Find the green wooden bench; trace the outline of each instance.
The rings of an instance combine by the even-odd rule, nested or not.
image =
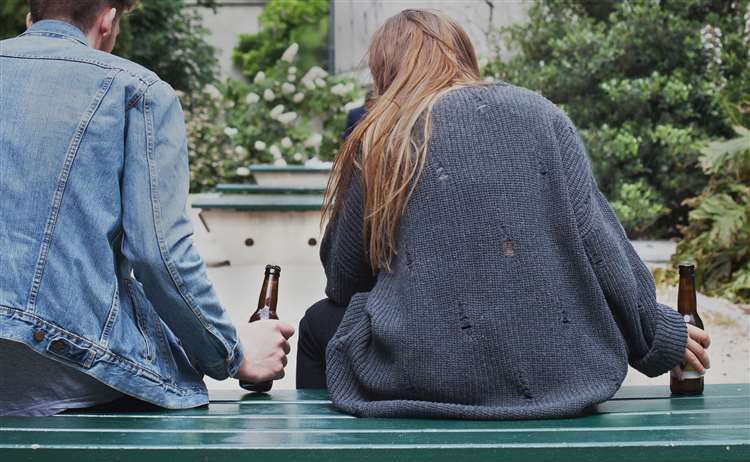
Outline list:
[[[245,184],[239,183],[229,184],[225,183],[216,185],[216,191],[223,193],[246,194],[264,194],[277,195],[281,194],[302,195],[310,194],[313,195],[321,195],[325,193],[325,188],[307,187],[280,187],[252,184]]]
[[[324,188],[327,183],[331,169],[330,165],[314,165],[308,166],[296,165],[280,166],[259,164],[249,166],[250,171],[257,184],[265,186],[282,187],[295,187]]]
[[[159,411],[119,414],[75,412],[48,418],[0,418],[0,460],[80,461],[85,460],[128,461],[279,461],[284,460],[329,461],[519,461],[591,462],[626,461],[637,462],[750,461],[750,385],[740,385],[710,385],[703,396],[670,398],[667,387],[625,387],[611,400],[598,406],[594,415],[571,419],[524,421],[462,421],[399,419],[359,419],[334,411],[324,391],[274,391],[269,395],[244,394],[240,391],[221,391],[213,393],[209,407],[180,411]]]
[[[219,195],[213,194],[198,194],[191,197],[191,207],[207,210],[214,209],[224,209],[248,211],[321,211],[324,199],[323,194],[223,194]]]

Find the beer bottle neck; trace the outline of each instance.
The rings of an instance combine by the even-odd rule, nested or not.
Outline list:
[[[682,315],[696,314],[697,310],[695,284],[694,275],[685,275],[681,274],[679,279],[678,298],[678,310]]]
[[[278,276],[271,274],[265,276],[259,298],[258,305],[258,309],[268,308],[271,311],[276,311],[278,292]]]

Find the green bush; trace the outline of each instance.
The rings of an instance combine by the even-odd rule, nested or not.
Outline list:
[[[23,32],[26,28],[25,23],[25,18],[28,11],[28,4],[26,0],[5,0],[0,7],[0,40],[16,36]]]
[[[298,45],[293,43],[273,66],[257,73],[251,83],[229,80],[217,86],[209,85],[199,94],[185,97],[189,149],[191,158],[191,192],[205,191],[220,182],[246,181],[250,171],[245,167],[255,163],[273,163],[277,165],[315,163],[331,160],[340,142],[348,110],[364,104],[363,91],[355,80],[330,75],[320,67],[314,66],[304,71],[296,66]]]
[[[301,51],[297,64],[304,69],[317,65],[327,68],[328,0],[269,0],[259,17],[260,33],[240,35],[238,46],[233,50],[233,61],[246,77],[252,79],[258,71],[271,69],[290,43],[299,43]]]
[[[484,70],[489,75],[536,90],[566,110],[580,130],[601,188],[613,204],[630,237],[675,237],[679,226],[687,224],[688,207],[682,202],[703,189],[707,181],[698,163],[702,139],[732,135],[731,123],[718,98],[724,89],[736,86],[747,66],[747,45],[744,38],[744,15],[749,1],[719,2],[708,0],[660,1],[642,0],[592,2],[587,0],[537,0],[529,11],[529,21],[500,31],[507,50],[514,52],[508,60],[493,59]]]
[[[736,126],[737,137],[728,141],[710,143],[703,151],[701,162],[703,169],[710,177],[707,188],[697,197],[687,200],[686,204],[692,208],[689,225],[682,230],[684,239],[679,243],[673,260],[674,264],[684,260],[696,261],[697,279],[701,289],[710,294],[722,295],[740,301],[750,302],[750,127],[745,120],[745,126]],[[750,91],[735,113],[735,120],[741,120],[750,114]]]
[[[216,79],[217,63],[214,49],[205,40],[208,31],[202,27],[200,16],[182,0],[141,0],[134,11],[124,16],[121,25],[121,33],[114,53],[136,62],[154,71],[163,79],[179,90],[190,92],[196,91]],[[25,30],[25,17],[29,7],[25,0],[5,0],[0,8],[0,39],[16,36]],[[195,5],[209,7],[215,6],[215,0],[198,0]]]
[[[208,32],[202,25],[200,14],[195,9],[186,6],[185,0],[140,0],[136,9],[124,18],[118,43],[114,53],[127,58],[152,70],[176,89],[187,92],[193,92],[216,80],[218,65],[215,55],[216,51],[206,40]],[[210,7],[214,6],[216,0],[197,0],[195,5]]]

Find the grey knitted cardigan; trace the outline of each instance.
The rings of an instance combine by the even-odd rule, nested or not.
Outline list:
[[[327,278],[326,294],[335,303],[348,306],[339,328],[327,349],[327,385],[335,407],[358,416],[488,419],[544,418],[576,415],[614,395],[626,375],[628,363],[649,376],[658,376],[680,363],[688,338],[684,321],[675,310],[657,303],[652,276],[631,246],[616,217],[594,181],[585,150],[572,123],[562,111],[536,93],[506,84],[452,90],[435,105],[426,166],[401,220],[391,272],[371,272],[362,234],[362,191],[359,177],[355,177],[346,195],[342,210],[329,225],[320,251]]]

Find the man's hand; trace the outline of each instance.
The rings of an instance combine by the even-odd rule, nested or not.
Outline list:
[[[294,328],[284,322],[273,320],[264,320],[238,326],[238,332],[244,348],[244,357],[243,362],[234,378],[244,381],[257,383],[284,378],[284,368],[287,364],[287,355],[290,351],[290,346],[287,340],[294,334]]]
[[[706,350],[710,345],[710,337],[705,331],[695,326],[687,324],[688,334],[688,339],[686,348],[683,359],[683,363],[691,366],[699,373],[704,374],[706,370],[710,368],[710,359]],[[679,366],[674,370],[678,377],[682,377],[682,368]]]

